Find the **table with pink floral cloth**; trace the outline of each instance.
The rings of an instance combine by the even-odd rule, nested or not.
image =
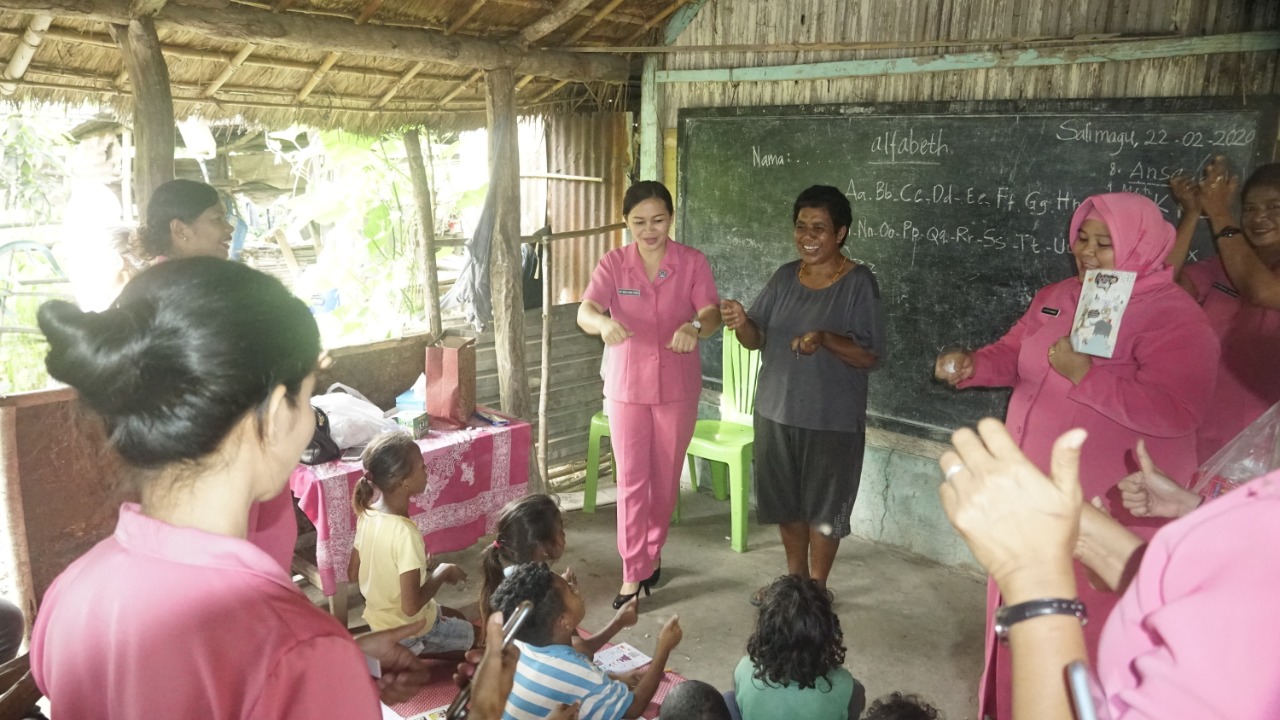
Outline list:
[[[493,426],[473,418],[472,426],[457,430],[435,431],[416,441],[422,451],[428,475],[427,491],[410,499],[411,518],[422,532],[428,553],[451,552],[468,548],[484,535],[492,533],[499,513],[506,504],[526,494],[531,440],[531,425],[514,419],[506,426]],[[288,484],[300,508],[317,528],[316,558],[325,596],[334,596],[338,582],[348,582],[347,569],[354,543],[356,519],[351,504],[352,493],[363,472],[360,464],[340,460],[316,466],[299,465],[292,473]]]

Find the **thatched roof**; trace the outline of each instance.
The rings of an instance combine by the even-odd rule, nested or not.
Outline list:
[[[545,114],[582,107],[618,110],[625,104],[627,64],[613,55],[573,51],[577,48],[650,45],[666,18],[689,0],[171,0],[155,18],[169,72],[177,119],[193,116],[274,127],[298,123],[370,134],[424,123],[444,130],[474,127],[484,124],[484,88],[476,70],[460,62],[417,61],[389,52],[367,53],[333,52],[331,48],[299,46],[298,42],[250,42],[194,31],[170,18],[211,8],[225,15],[237,13],[261,28],[282,17],[293,22],[351,23],[350,33],[396,28],[435,31],[421,35],[439,40],[482,38],[523,53],[520,33],[528,27],[525,38],[545,31],[554,10],[572,4],[583,9],[569,15],[570,19],[533,41],[530,47],[557,49],[540,55],[590,59],[610,58],[616,70],[607,81],[518,75],[526,83],[516,95],[524,113]],[[100,12],[83,10],[75,3],[61,3],[70,9],[55,16],[11,99],[53,103],[101,105],[127,117],[132,105],[131,88],[121,55]],[[6,11],[0,14],[0,64],[13,56],[33,15]],[[80,3],[84,7],[111,8],[113,0]]]

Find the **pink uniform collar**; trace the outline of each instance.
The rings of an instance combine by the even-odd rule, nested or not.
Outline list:
[[[138,503],[127,502],[121,504],[114,537],[121,546],[131,552],[147,555],[181,564],[242,571],[257,574],[281,585],[296,590],[279,563],[248,540],[220,535],[190,528],[177,527],[143,514]]]

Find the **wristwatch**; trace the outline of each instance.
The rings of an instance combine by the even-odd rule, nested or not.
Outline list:
[[[1227,226],[1213,234],[1213,239],[1215,240],[1244,234],[1244,231],[1240,227],[1234,226]]]
[[[700,337],[703,326],[699,319],[696,317],[689,323],[695,330]]]
[[[1029,601],[1010,606],[1002,606],[996,610],[994,628],[997,638],[1002,642],[1007,643],[1010,629],[1015,623],[1034,618],[1049,615],[1071,615],[1077,617],[1082,625],[1087,624],[1087,614],[1085,605],[1078,599],[1049,598]]]

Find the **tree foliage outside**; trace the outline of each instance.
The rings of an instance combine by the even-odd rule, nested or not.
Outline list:
[[[58,123],[42,122],[22,112],[0,113],[0,394],[45,388],[51,384],[43,363],[47,348],[43,336],[35,331],[38,306],[50,297],[24,293],[65,293],[69,288],[63,283],[32,282],[55,279],[59,274],[52,252],[43,252],[32,244],[48,248],[56,238],[56,226],[61,223],[66,196],[65,170],[68,141]]]

